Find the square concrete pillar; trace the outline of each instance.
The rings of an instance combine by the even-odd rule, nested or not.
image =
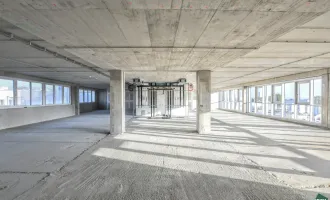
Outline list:
[[[201,70],[203,71],[199,71],[196,73],[197,93],[197,103],[196,107],[197,113],[197,129],[198,133],[202,134],[207,133],[211,131],[211,71],[207,70]]]
[[[120,134],[124,132],[125,132],[125,81],[124,72],[120,70],[111,70],[110,73],[110,134]]]
[[[73,85],[75,86],[71,86],[71,101],[74,106],[75,110],[75,115],[80,115],[80,107],[79,92],[80,87],[77,85]]]

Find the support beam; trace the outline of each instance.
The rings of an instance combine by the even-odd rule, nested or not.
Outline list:
[[[120,70],[111,70],[110,73],[110,134],[120,134],[124,132],[125,132],[125,97],[124,99],[125,93],[125,81],[124,72]]]
[[[201,70],[203,71],[199,71],[196,73],[197,93],[197,129],[198,133],[203,134],[211,131],[211,71],[207,70]]]

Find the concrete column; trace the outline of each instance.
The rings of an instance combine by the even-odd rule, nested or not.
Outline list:
[[[243,102],[242,107],[242,111],[243,113],[247,113],[247,104],[248,92],[247,88],[248,89],[245,85],[242,89],[243,90],[242,93],[242,99],[243,97],[242,102]]]
[[[110,134],[120,134],[124,132],[125,132],[125,81],[124,72],[120,70],[111,70],[110,73]]]
[[[189,88],[189,84],[187,83],[185,84],[184,85],[184,102],[185,116],[186,118],[189,117],[189,90],[188,92]]]
[[[197,129],[198,133],[203,134],[211,131],[211,71],[207,70],[201,70],[196,73],[197,93],[197,103],[196,107],[197,113]]]
[[[75,115],[80,115],[80,108],[79,93],[79,86],[77,85],[73,86],[71,88],[71,102],[74,106],[75,110]]]
[[[322,105],[321,122],[322,126],[330,128],[330,121],[329,116],[330,110],[329,105],[330,101],[330,97],[329,78],[330,74],[324,74],[326,75],[322,75]]]

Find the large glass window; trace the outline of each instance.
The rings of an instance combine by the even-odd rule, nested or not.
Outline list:
[[[249,103],[250,101],[249,108],[249,112],[254,113],[255,111],[255,87],[250,87],[249,90]]]
[[[26,106],[31,105],[30,92],[30,82],[22,81],[17,81],[17,105],[22,106]]]
[[[0,79],[0,106],[13,106],[14,104],[14,95],[13,84],[13,80]]]
[[[88,90],[84,90],[84,102],[87,103],[88,101]]]
[[[274,88],[274,94],[273,96],[274,102],[279,103],[283,102],[282,101],[282,86],[280,85],[275,85]]]
[[[91,90],[88,90],[88,102],[91,102],[91,98],[92,100],[91,95]]]
[[[32,98],[31,98],[32,100],[31,105],[41,105],[43,104],[42,100],[43,102],[42,94],[43,90],[42,92],[42,83],[36,83],[32,82],[31,85],[31,92]]]
[[[219,92],[220,100],[220,107],[223,108],[235,110],[237,109],[242,110],[243,105],[242,100],[246,98],[247,112],[272,116],[289,118],[297,120],[302,120],[317,123],[321,123],[322,119],[322,78],[315,78],[313,79],[309,79],[293,81],[291,82],[277,83],[273,85],[255,86],[248,87],[246,91],[240,89],[238,90],[228,90]],[[243,97],[243,93],[247,97]],[[233,102],[235,106],[231,106]]]
[[[64,104],[70,104],[71,103],[70,100],[71,99],[70,96],[70,88],[68,87],[64,87]]]
[[[54,85],[50,85],[46,84],[46,105],[49,105],[54,104]]]
[[[321,114],[322,108],[321,110],[322,100],[322,79],[316,79],[314,80],[313,81],[313,100],[312,105],[313,103],[312,110],[312,122],[321,123],[321,118],[322,112]]]
[[[298,104],[309,104],[310,100],[310,81],[306,81],[308,82],[299,82],[298,85]]]
[[[263,87],[257,87],[257,98],[256,100],[258,103],[262,103],[263,101]]]
[[[84,90],[83,89],[79,89],[79,102],[82,103],[84,102]]]
[[[266,102],[265,109],[266,109],[265,114],[268,115],[272,115],[272,87],[271,85],[267,85],[265,88],[266,92],[265,90],[265,102],[266,100],[265,104]]]
[[[55,85],[55,104],[63,104],[63,86],[59,85]]]
[[[273,89],[274,95],[273,93],[274,107],[274,116],[282,116],[282,85],[274,85]]]
[[[295,101],[295,89],[294,85],[296,85],[292,82],[293,83],[285,83],[284,86],[284,103],[285,109],[284,116],[288,118],[294,118],[295,111],[295,105],[294,107]]]
[[[313,105],[321,105],[322,103],[322,80],[320,79],[314,79],[316,80],[312,80],[314,81],[313,88]]]
[[[92,91],[92,102],[95,102],[95,91]]]

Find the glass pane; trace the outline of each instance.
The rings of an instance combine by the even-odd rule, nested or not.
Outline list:
[[[294,84],[293,82],[291,83],[285,83],[285,90],[284,99],[285,97],[284,103],[287,104],[294,104],[295,102],[295,93]]]
[[[95,91],[92,91],[92,102],[95,102]]]
[[[256,110],[257,108],[256,113],[261,114],[263,114],[263,108],[264,104],[262,103],[257,103],[256,106],[257,104],[256,108]]]
[[[249,98],[250,102],[255,102],[255,87],[250,87],[249,90]]]
[[[266,103],[266,115],[272,115],[272,108],[273,104],[269,103]]]
[[[282,104],[274,104],[274,116],[280,116],[281,118],[282,114]]]
[[[54,104],[54,89],[53,85],[46,85],[46,104]]]
[[[42,99],[42,84],[40,83],[33,83],[31,84],[32,90],[32,105],[41,105],[43,104]]]
[[[312,122],[319,123],[321,123],[321,106],[312,106],[313,115],[312,116]]]
[[[68,87],[64,87],[64,104],[70,104],[70,88]]]
[[[315,80],[314,81],[314,88],[313,92],[314,90],[313,101],[313,105],[321,105],[322,103],[322,81],[321,79],[317,79]]]
[[[285,107],[284,117],[288,118],[292,118],[293,120],[294,116],[294,111],[295,105],[290,104],[286,104]]]
[[[258,102],[262,103],[263,101],[263,87],[257,87],[257,102]]]
[[[57,85],[55,85],[55,104],[62,104],[63,102],[62,96],[63,86]]]
[[[274,86],[274,95],[273,99],[274,97],[274,102],[281,103],[282,101],[282,87],[281,85],[278,85]]]
[[[238,90],[234,90],[234,102],[238,102]]]
[[[13,80],[10,80],[0,79],[0,106],[13,106],[14,104],[13,97],[14,99],[13,93],[14,95],[13,88]]]
[[[250,101],[249,108],[249,112],[254,113],[255,111],[255,103],[251,102]]]
[[[88,90],[88,102],[91,102],[91,90]]]
[[[272,93],[271,89],[272,89],[271,85],[267,85],[266,88],[266,103],[272,103]]]
[[[17,81],[17,105],[23,106],[30,105],[30,82],[21,81]]]
[[[310,106],[308,105],[297,105],[297,119],[300,120],[310,121]]]
[[[79,90],[79,102],[82,103],[84,102],[84,90],[80,89]]]
[[[242,98],[243,100],[242,95],[242,90],[240,88],[239,93],[239,102],[242,102]]]
[[[310,83],[308,82],[304,82],[306,83],[298,83],[298,103],[304,103],[308,104],[310,101]]]
[[[84,102],[87,103],[88,101],[88,90],[84,90]]]

